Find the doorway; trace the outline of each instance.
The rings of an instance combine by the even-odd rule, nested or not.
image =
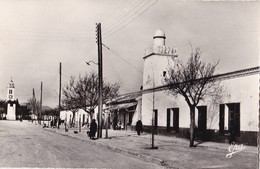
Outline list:
[[[220,134],[224,134],[225,126],[225,105],[224,104],[220,104],[219,109],[219,132]]]
[[[228,120],[229,118],[228,123],[228,128],[230,136],[229,141],[230,143],[238,141],[237,140],[237,139],[240,135],[240,103],[230,103],[232,104],[227,104],[228,108]]]
[[[154,115],[153,113],[154,118],[153,116],[154,123],[153,124],[155,131],[157,131],[158,125],[158,111],[159,110],[155,109],[153,111]]]
[[[197,107],[198,111],[198,132],[205,132],[207,128],[207,106],[199,106]]]
[[[178,132],[179,130],[179,108],[168,108],[167,111],[167,131],[168,133],[172,131]]]

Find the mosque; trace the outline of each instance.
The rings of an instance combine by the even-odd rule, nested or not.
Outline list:
[[[151,131],[153,123],[157,134],[168,135],[179,137],[189,138],[190,114],[189,107],[183,97],[178,95],[174,96],[165,90],[154,91],[149,89],[157,89],[164,85],[163,80],[167,73],[167,69],[169,65],[173,65],[179,58],[176,48],[172,47],[166,46],[165,42],[166,38],[164,30],[159,29],[155,31],[153,39],[153,45],[145,49],[143,68],[143,80],[142,91],[137,92],[135,101],[132,94],[109,103],[115,107],[110,108],[113,117],[124,122],[124,124],[130,123],[133,129],[138,120],[141,120],[145,131]],[[219,79],[224,87],[223,97],[217,100],[213,98],[208,97],[203,100],[201,100],[195,111],[195,120],[196,130],[202,140],[225,142],[231,142],[230,138],[236,138],[236,141],[245,144],[256,145],[257,141],[258,124],[259,96],[259,67],[252,67],[219,75]]]
[[[143,68],[143,84],[141,90],[133,93],[123,95],[109,102],[104,109],[107,113],[111,125],[116,124],[120,121],[124,130],[134,129],[137,121],[141,120],[145,131],[150,132],[154,125],[156,134],[174,136],[176,137],[189,138],[190,116],[190,112],[189,107],[183,97],[178,95],[174,96],[168,93],[166,89],[154,91],[154,89],[158,89],[165,85],[163,82],[164,77],[167,76],[167,69],[169,65],[173,65],[179,58],[176,48],[165,45],[166,37],[164,30],[157,29],[153,37],[153,45],[145,49]],[[221,99],[216,99],[208,97],[200,101],[195,111],[195,118],[196,132],[201,140],[223,142],[229,143],[231,138],[236,138],[236,142],[251,145],[257,145],[257,137],[259,120],[258,116],[259,108],[259,67],[252,67],[217,75],[218,79],[224,87],[224,92]],[[88,114],[82,114],[81,109],[77,114],[77,119],[81,119],[82,123]],[[61,112],[62,119],[68,119],[71,115],[71,111],[65,112]],[[10,112],[9,116],[13,117],[14,107]],[[8,89],[15,89],[11,82]]]

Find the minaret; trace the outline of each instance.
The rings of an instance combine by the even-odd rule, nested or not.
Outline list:
[[[152,46],[145,49],[145,56],[143,57],[144,61],[143,85],[143,89],[153,88],[154,87],[163,85],[162,82],[164,76],[166,75],[169,64],[173,64],[174,60],[177,56],[177,49],[173,47],[165,45],[165,38],[166,40],[165,32],[161,29],[157,29],[154,34],[153,39],[153,44]]]
[[[167,70],[169,66],[174,64],[177,56],[177,49],[171,46],[166,46],[166,37],[165,33],[161,28],[155,31],[153,38],[153,44],[149,47],[145,49],[145,54],[143,58],[144,59],[143,72],[143,90],[155,88],[164,85],[163,81],[165,76],[167,76]],[[159,100],[165,100],[165,91],[157,91],[159,92],[143,93],[142,96],[142,109],[141,111],[142,121],[144,125],[151,125],[153,120],[159,127],[163,123],[155,120],[159,117],[158,116],[164,113],[161,104],[158,103],[158,99]],[[159,103],[164,103],[163,101]]]
[[[12,79],[11,80],[8,85],[7,88],[7,114],[6,119],[9,120],[16,120],[16,103],[14,99],[14,93],[15,87],[13,82]]]

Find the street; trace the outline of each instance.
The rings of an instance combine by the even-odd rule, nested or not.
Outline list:
[[[27,122],[11,121],[0,121],[0,146],[1,144],[0,153],[0,167],[27,167],[62,168],[126,168],[130,168],[134,169],[139,168],[162,168],[161,166],[146,162],[140,159],[124,155],[87,143],[71,138],[43,130],[40,126],[36,126]]]

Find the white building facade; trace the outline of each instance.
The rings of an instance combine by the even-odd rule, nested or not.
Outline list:
[[[258,122],[258,112],[259,108],[258,104],[259,100],[259,78],[258,71],[251,73],[242,73],[241,76],[232,77],[221,80],[224,87],[223,95],[221,99],[211,98],[207,98],[199,103],[195,112],[197,138],[208,140],[215,140],[223,142],[235,141],[255,145],[257,141]],[[143,123],[145,130],[149,131],[152,125],[152,119],[154,119],[154,123],[158,134],[174,135],[189,138],[190,114],[189,107],[182,96],[174,96],[164,90],[155,92],[145,93],[142,94],[141,113],[139,116]],[[167,75],[167,67],[174,64],[175,60],[178,58],[176,48],[165,46],[165,33],[161,30],[156,30],[154,37],[154,45],[146,50],[144,58],[143,89],[149,89],[164,85],[163,81],[163,77]]]

